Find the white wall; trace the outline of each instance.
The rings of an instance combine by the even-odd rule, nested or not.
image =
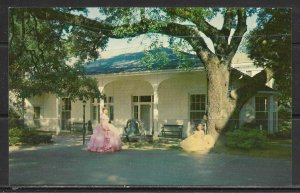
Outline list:
[[[151,84],[145,81],[141,80],[135,80],[133,79],[131,80],[127,78],[126,80],[120,80],[114,81],[105,86],[104,90],[104,94],[107,96],[113,96],[114,100],[113,107],[114,105],[114,119],[112,123],[119,129],[120,133],[122,132],[125,126],[128,119],[132,118],[132,96],[137,95],[151,95],[153,94],[153,90]]]
[[[56,98],[54,95],[50,94],[44,94],[40,96],[36,96],[25,100],[25,107],[26,111],[25,116],[25,122],[28,126],[32,127],[36,127],[36,126],[33,119],[34,115],[34,107],[40,107],[40,129],[51,131],[50,130],[56,131],[58,123],[57,113]]]
[[[185,136],[189,135],[192,131],[189,120],[189,94],[207,94],[207,89],[206,76],[204,72],[198,71],[196,72],[189,72],[167,73],[143,75],[121,76],[102,76],[98,83],[101,85],[101,81],[106,83],[103,86],[105,95],[114,97],[114,119],[113,124],[118,128],[121,133],[128,119],[132,118],[132,101],[131,97],[134,95],[153,95],[153,89],[154,85],[158,85],[158,112],[158,130],[162,127],[163,124],[184,124],[184,134]],[[33,106],[41,106],[41,125],[43,129],[50,130],[55,130],[59,125],[60,107],[57,103],[57,99],[54,95],[44,94],[44,95],[26,100],[27,109],[26,118],[26,123],[32,126],[34,125],[33,116]],[[239,124],[241,125],[246,122],[251,122],[255,117],[255,101],[253,97],[245,104],[240,113],[240,119]],[[82,121],[82,115],[83,109],[81,101],[76,101],[71,104],[72,108],[71,113],[72,121]],[[92,106],[91,101],[87,101],[86,106],[86,122],[92,118]]]
[[[131,97],[135,95],[153,95],[153,85],[159,84],[158,91],[159,100],[158,101],[158,109],[159,113],[158,115],[159,123],[158,127],[161,128],[163,124],[184,124],[184,135],[188,135],[190,133],[189,120],[189,94],[207,94],[206,79],[204,72],[182,72],[184,73],[171,74],[149,75],[145,75],[142,77],[135,76],[129,77],[121,77],[118,79],[107,84],[104,88],[104,94],[114,97],[114,119],[113,123],[121,132],[125,125],[128,119],[132,118],[132,101]]]
[[[198,72],[199,73],[194,73],[179,75],[170,79],[166,80],[162,82],[159,88],[159,101],[158,105],[159,115],[159,129],[165,124],[184,124],[184,131],[183,135],[186,136],[190,134],[192,130],[190,126],[189,115],[189,94],[207,94],[206,81],[206,77],[205,79],[204,73]]]

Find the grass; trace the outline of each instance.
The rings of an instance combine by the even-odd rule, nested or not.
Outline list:
[[[276,158],[288,159],[292,159],[292,155],[291,140],[270,140],[267,145],[264,149],[255,149],[247,151],[231,148],[221,144],[217,144],[211,151],[212,153],[225,154],[239,155],[255,157]],[[156,141],[158,142],[139,142],[123,143],[123,145],[129,149],[138,149],[142,150],[153,149],[174,150],[181,150],[183,151],[179,145],[180,144],[175,142],[171,143],[167,143]]]
[[[259,157],[277,158],[292,159],[292,143],[291,139],[270,139],[267,144],[267,146],[263,149],[255,149],[247,151],[231,148],[226,146],[221,143],[217,143],[211,151],[213,153],[228,154],[248,156]],[[157,141],[140,141],[128,143],[129,142],[123,142],[123,147],[130,149],[139,149],[144,150],[151,149],[174,150],[181,150],[183,151],[179,144],[181,140],[163,140],[161,139]],[[60,135],[68,137],[80,136],[83,134],[79,133],[62,132]],[[41,133],[53,133],[48,131],[38,131]]]
[[[213,148],[211,152],[218,153],[241,155],[257,157],[277,158],[292,159],[292,145],[291,147],[292,142],[290,139],[286,140],[270,139],[267,143],[266,147],[262,149],[254,149],[247,151],[231,148],[226,146],[222,144],[216,144],[214,148]]]

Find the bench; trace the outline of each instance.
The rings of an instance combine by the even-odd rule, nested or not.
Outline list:
[[[181,139],[182,138],[183,126],[184,125],[176,125],[166,124],[164,125],[163,126],[161,131],[161,135],[162,137],[177,138]]]
[[[76,132],[82,132],[83,128],[83,122],[74,122],[70,124],[70,130]]]
[[[71,131],[78,132],[82,132],[83,130],[83,122],[73,122],[72,124],[71,122],[69,126],[70,130]],[[86,132],[91,133],[92,133],[93,129],[92,127],[92,123],[89,119],[89,121],[85,123],[85,126]]]

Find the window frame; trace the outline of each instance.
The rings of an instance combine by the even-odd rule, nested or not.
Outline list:
[[[189,93],[188,98],[188,108],[189,106],[188,112],[189,116],[188,114],[189,120],[192,123],[198,122],[194,120],[198,120],[198,121],[202,120],[203,116],[207,114],[207,94],[203,93]],[[200,110],[192,110],[192,97],[193,95],[197,96],[198,94],[200,98],[199,97],[200,101],[197,103],[200,103]],[[191,114],[194,113],[201,113],[204,115],[198,119],[192,119],[192,118]],[[204,106],[205,104],[204,110],[201,110],[201,105],[203,102],[201,101],[202,97],[203,95],[205,98]]]
[[[33,109],[33,113],[34,111],[33,115],[33,119],[35,120],[39,120],[41,117],[41,107],[39,106],[34,106]],[[36,114],[37,116],[36,109],[39,109],[39,114],[38,112],[39,116],[37,118]]]
[[[104,105],[107,109],[108,110],[108,114],[110,121],[113,121],[114,119],[114,96],[105,96],[104,99]]]
[[[258,124],[263,125],[261,126],[265,129],[268,129],[269,115],[270,111],[269,113],[269,97],[267,96],[261,95],[259,95],[254,97],[255,99],[254,98],[255,106],[255,120]],[[263,98],[267,100],[265,100],[264,110],[260,110],[262,109],[260,108],[262,103],[257,103],[257,99],[259,98]],[[265,115],[265,119],[258,119],[258,118],[257,114],[260,113],[264,113]],[[259,109],[257,109],[257,104],[259,104]]]
[[[133,118],[139,120],[140,120],[141,116],[140,114],[141,112],[140,107],[141,109],[141,105],[146,104],[151,104],[152,113],[153,113],[153,109],[154,95],[152,94],[145,94],[141,95],[132,95],[131,98],[131,106],[132,110],[131,113]],[[150,97],[150,101],[141,101],[142,96],[143,97]],[[137,106],[137,113],[135,111],[135,106]],[[137,98],[137,101],[134,100]],[[137,115],[137,118],[136,116]]]

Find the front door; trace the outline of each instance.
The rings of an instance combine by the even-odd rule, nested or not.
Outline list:
[[[145,131],[146,129],[146,134],[151,134],[151,126],[150,128],[151,124],[150,125],[151,121],[151,105],[149,104],[144,104],[140,105],[140,112],[141,110],[140,116],[140,120],[142,121]]]

